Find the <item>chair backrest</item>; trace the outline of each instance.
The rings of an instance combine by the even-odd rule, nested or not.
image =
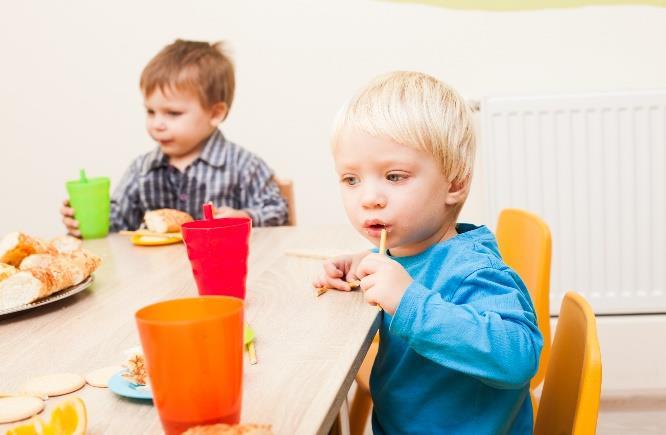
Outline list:
[[[517,272],[527,287],[535,307],[538,326],[542,334],[544,342],[540,358],[538,370],[531,382],[531,389],[536,388],[544,379],[549,358],[551,345],[549,297],[551,260],[551,233],[546,223],[536,215],[517,209],[503,209],[499,216],[496,231],[496,235],[500,252],[505,263]]]
[[[288,179],[281,178],[275,177],[275,181],[279,188],[282,196],[284,197],[287,202],[288,206],[288,220],[287,225],[291,226],[296,225],[296,219],[295,202],[293,184],[292,180]]]
[[[550,358],[537,415],[534,434],[571,434],[586,435],[595,433],[599,406],[602,374],[601,359],[595,316],[588,302],[580,295],[574,292],[568,292],[563,299]]]

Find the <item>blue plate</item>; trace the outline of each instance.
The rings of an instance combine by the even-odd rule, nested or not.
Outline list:
[[[135,399],[152,400],[152,390],[137,389],[137,386],[131,383],[122,377],[122,371],[113,375],[109,381],[108,388],[115,393],[122,396]]]

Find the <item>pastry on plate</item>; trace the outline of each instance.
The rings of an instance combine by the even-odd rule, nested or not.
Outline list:
[[[22,260],[31,254],[51,252],[53,249],[49,247],[45,242],[21,232],[13,232],[8,234],[0,240],[0,263],[5,263],[13,266],[18,267]]]
[[[19,265],[19,271],[15,272],[0,282],[0,310],[16,307],[37,301],[59,291],[80,283],[93,273],[101,263],[101,259],[95,255],[83,249],[79,249],[68,254],[34,254],[24,257]]]

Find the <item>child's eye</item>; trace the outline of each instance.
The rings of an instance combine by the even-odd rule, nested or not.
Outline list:
[[[174,111],[170,111],[168,112],[167,112],[169,116],[173,116],[174,117],[178,116],[182,114],[182,112]]]
[[[155,111],[154,113],[154,110],[150,109],[146,109],[146,113],[151,116],[154,115]]]
[[[361,181],[357,177],[349,175],[347,176],[342,177],[342,183],[352,186],[357,184]]]
[[[393,182],[397,182],[403,180],[407,178],[405,174],[399,173],[390,173],[386,175],[386,179],[389,181]]]

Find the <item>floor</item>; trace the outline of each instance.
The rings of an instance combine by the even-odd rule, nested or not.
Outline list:
[[[647,435],[666,434],[666,392],[665,390],[659,398],[650,397],[656,400],[647,403],[645,398],[633,398],[629,397],[621,403],[617,402],[618,397],[612,402],[602,402],[597,425],[597,435]],[[370,424],[367,425],[364,435],[372,435]]]
[[[653,434],[666,434],[666,390],[645,390],[630,392],[616,392],[602,397],[597,427],[597,434],[619,435],[630,434],[644,435]]]

